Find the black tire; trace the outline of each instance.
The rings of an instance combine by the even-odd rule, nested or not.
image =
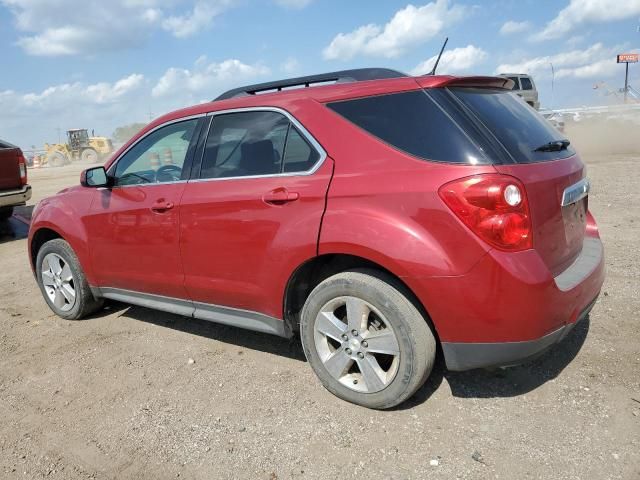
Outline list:
[[[81,153],[81,159],[83,162],[90,163],[95,163],[99,162],[100,158],[97,152],[97,151],[92,148],[86,148],[88,149],[84,149]]]
[[[10,218],[13,214],[13,207],[3,207],[5,208],[0,208],[0,221],[4,221]]]
[[[44,243],[38,252],[36,260],[36,271],[37,281],[43,296],[48,305],[54,313],[62,318],[74,320],[83,318],[101,308],[103,304],[103,300],[94,298],[79,261],[74,251],[66,241],[62,239],[55,239]],[[71,270],[73,277],[73,285],[75,292],[75,302],[69,310],[64,311],[56,306],[50,298],[44,286],[43,279],[43,262],[46,256],[52,253],[62,258]]]
[[[333,275],[322,282],[312,291],[306,301],[301,314],[300,331],[303,348],[307,359],[325,388],[338,397],[352,403],[375,409],[386,409],[396,406],[410,397],[424,384],[432,369],[436,354],[436,340],[426,319],[404,293],[405,288],[389,275],[371,269],[359,269]],[[399,349],[399,359],[395,377],[381,390],[368,393],[357,391],[348,387],[329,373],[317,350],[315,340],[315,324],[321,309],[340,297],[356,297],[376,308],[390,325],[396,338]]]
[[[52,167],[62,167],[68,163],[67,157],[63,153],[59,152],[51,152],[47,157],[47,166]]]

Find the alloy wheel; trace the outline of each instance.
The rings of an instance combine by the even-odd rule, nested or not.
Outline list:
[[[62,312],[66,312],[72,309],[76,302],[76,295],[75,284],[72,271],[69,265],[60,255],[53,253],[49,253],[44,257],[41,267],[41,276],[43,285],[46,293],[52,304]]]
[[[397,373],[400,360],[400,349],[396,335],[387,319],[369,302],[354,296],[342,296],[328,302],[319,310],[314,327],[314,339],[316,350],[326,370],[339,382],[352,390],[363,393],[373,393],[383,390],[392,382]]]

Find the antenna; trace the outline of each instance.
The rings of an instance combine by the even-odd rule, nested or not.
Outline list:
[[[446,37],[439,54],[437,58],[433,68],[431,72],[426,75],[435,75],[436,70],[440,60],[448,41],[448,37]]]

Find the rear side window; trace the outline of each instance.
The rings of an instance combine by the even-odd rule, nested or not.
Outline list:
[[[517,77],[507,77],[514,82],[514,87],[513,85],[512,90],[519,90],[520,88],[519,78]]]
[[[521,77],[520,79],[522,87],[522,90],[532,90],[533,88],[532,82],[530,78],[526,77]]]
[[[453,88],[449,91],[470,110],[471,115],[484,125],[503,146],[511,156],[516,163],[530,163],[555,159],[565,158],[575,153],[571,146],[558,151],[535,151],[539,148],[550,143],[564,140],[562,134],[555,129],[540,115],[514,94],[501,90]]]
[[[307,141],[283,114],[270,111],[252,111],[219,115],[214,117],[207,140],[202,163],[200,178],[223,178],[271,175],[283,173],[301,173],[309,171],[320,159],[320,154]]]
[[[281,172],[282,155],[289,125],[289,121],[284,115],[273,112],[245,112],[220,115],[215,117],[208,136],[202,163],[201,178],[215,178],[238,177],[275,174]]]
[[[328,107],[356,125],[388,144],[411,155],[427,160],[451,163],[466,164],[490,163],[481,150],[438,104],[423,91],[414,91],[329,103]]]

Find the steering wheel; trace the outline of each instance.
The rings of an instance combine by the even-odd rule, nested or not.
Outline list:
[[[156,182],[171,181],[175,181],[180,180],[182,172],[182,168],[178,166],[174,165],[164,165],[157,170],[156,175]]]

